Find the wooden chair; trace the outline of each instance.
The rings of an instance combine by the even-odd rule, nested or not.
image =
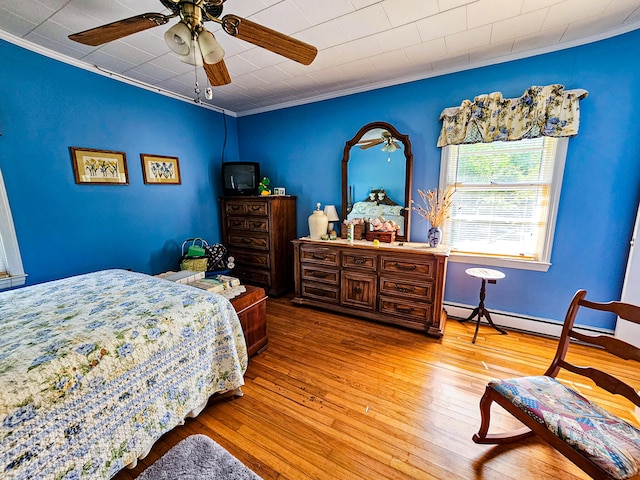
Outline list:
[[[505,380],[492,380],[487,386],[480,403],[481,425],[478,433],[473,436],[473,441],[482,444],[501,444],[514,442],[535,435],[543,439],[592,477],[598,479],[640,479],[640,429],[613,415],[555,379],[561,369],[590,378],[595,384],[611,393],[624,396],[634,404],[640,407],[640,397],[636,392],[639,385],[634,388],[611,374],[590,366],[581,366],[570,363],[565,359],[572,339],[600,348],[628,363],[628,377],[640,380],[640,349],[618,339],[600,335],[596,336],[588,335],[573,330],[575,320],[580,308],[610,312],[636,324],[640,324],[640,307],[620,302],[599,303],[586,300],[586,290],[579,290],[573,298],[567,312],[555,357],[543,376],[522,377]],[[489,434],[490,412],[492,402],[496,402],[526,426],[520,430],[499,434]]]

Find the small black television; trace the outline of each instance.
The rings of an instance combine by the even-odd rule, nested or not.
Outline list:
[[[223,191],[224,196],[243,195],[257,195],[259,184],[261,180],[260,173],[260,164],[257,162],[246,162],[240,161],[238,162],[222,162],[222,169]]]

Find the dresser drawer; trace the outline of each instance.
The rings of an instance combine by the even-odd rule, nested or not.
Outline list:
[[[435,277],[436,263],[434,259],[424,258],[410,258],[399,256],[395,257],[389,256],[383,256],[381,259],[381,274],[393,274],[406,276],[407,275],[418,277],[422,279],[432,279]]]
[[[434,286],[432,282],[426,282],[412,281],[412,277],[404,278],[381,277],[380,282],[380,291],[381,295],[393,295],[414,298],[421,301],[433,302]]]
[[[240,250],[231,248],[227,251],[229,255],[234,257],[236,264],[267,268],[271,268],[271,255],[267,252]]]
[[[301,288],[301,295],[304,297],[319,300],[329,304],[339,304],[339,287],[336,285],[323,284],[315,282],[310,282],[302,281]]]
[[[341,276],[341,305],[355,307],[364,310],[372,311],[375,309],[377,293],[376,285],[377,279],[375,275],[361,273],[354,271],[348,271],[344,270]]]
[[[268,205],[266,201],[254,200],[244,200],[240,201],[227,200],[225,203],[225,211],[227,215],[247,215],[268,216]]]
[[[381,295],[379,302],[379,309],[380,313],[401,317],[405,320],[411,321],[415,321],[427,324],[431,324],[432,312],[432,304],[428,303],[420,303],[409,299],[405,300]]]
[[[248,235],[244,233],[236,231],[232,231],[227,234],[229,247],[253,248],[264,250],[269,250],[269,237],[266,235],[256,234]]]
[[[300,250],[300,260],[303,262],[329,266],[339,267],[339,258],[340,254],[339,250],[319,247],[303,246]]]
[[[342,268],[354,268],[365,269],[369,271],[377,271],[377,256],[368,254],[356,253],[352,253],[342,252]]]
[[[245,283],[251,284],[255,284],[268,287],[271,285],[271,279],[268,270],[263,270],[256,268],[252,268],[244,266],[237,266],[233,271],[233,275],[241,279]]]
[[[247,232],[247,231],[254,232],[263,232],[267,233],[269,230],[269,225],[268,218],[264,217],[249,217],[229,216],[227,219],[227,227],[231,233],[235,230]]]
[[[315,266],[317,265],[302,264],[301,269],[301,278],[304,280],[313,280],[321,282],[330,283],[337,286],[339,283],[340,274],[339,270]]]

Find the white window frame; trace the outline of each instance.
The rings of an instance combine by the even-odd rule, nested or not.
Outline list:
[[[449,260],[454,262],[474,264],[545,272],[549,269],[556,223],[559,202],[561,191],[568,144],[568,137],[558,137],[556,144],[556,149],[549,198],[549,207],[546,232],[540,256],[538,260],[518,259],[513,257],[490,255],[459,253],[452,249]],[[452,148],[448,146],[444,146],[441,152],[441,163],[439,187],[443,192],[448,186],[448,177],[449,159]],[[445,225],[444,237],[446,242],[447,234]]]
[[[0,233],[2,241],[0,244],[0,254],[4,259],[10,277],[0,278],[0,289],[2,289],[24,285],[26,281],[27,276],[24,271],[18,243],[8,199],[1,169],[0,172]]]

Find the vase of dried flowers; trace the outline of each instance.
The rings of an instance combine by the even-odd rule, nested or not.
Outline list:
[[[424,191],[418,189],[423,205],[419,205],[412,201],[413,205],[412,209],[429,221],[430,225],[428,232],[428,240],[431,247],[435,247],[442,242],[442,231],[440,227],[449,216],[451,205],[451,198],[454,192],[452,186],[449,186],[444,192],[437,189]]]

